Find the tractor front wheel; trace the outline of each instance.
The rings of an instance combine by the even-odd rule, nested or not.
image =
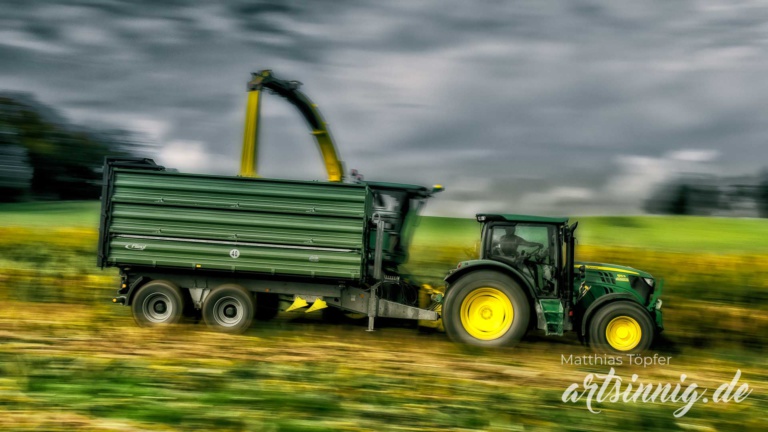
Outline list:
[[[632,353],[640,353],[649,349],[652,345],[654,334],[653,323],[648,313],[638,304],[627,301],[618,301],[604,306],[597,310],[591,319],[589,325],[589,344],[598,352],[610,352],[623,354]]]
[[[530,317],[530,307],[526,296],[518,283],[504,274],[492,271],[477,271],[461,277],[447,292],[443,308],[443,322],[446,332],[452,341],[486,347],[510,346],[517,343],[526,333]]]

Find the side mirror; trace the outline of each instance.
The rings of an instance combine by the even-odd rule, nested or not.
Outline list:
[[[580,280],[584,280],[586,276],[586,269],[585,265],[580,265],[579,268],[579,276]]]

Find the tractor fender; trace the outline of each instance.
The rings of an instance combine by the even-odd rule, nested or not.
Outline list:
[[[636,300],[636,297],[629,293],[610,293],[602,296],[593,302],[586,310],[580,318],[581,328],[579,336],[586,336],[587,325],[594,313],[604,305],[618,301],[629,301],[634,303],[641,307],[644,310],[646,310],[641,303]]]
[[[523,287],[532,304],[536,297],[533,288],[518,270],[506,264],[490,260],[472,260],[459,263],[459,267],[447,275],[444,279],[446,283],[446,295],[450,288],[450,284],[467,274],[481,270],[494,270],[511,277]]]

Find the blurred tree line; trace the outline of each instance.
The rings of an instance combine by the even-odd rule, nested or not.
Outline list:
[[[646,201],[644,207],[647,212],[657,214],[736,216],[747,216],[768,218],[768,168],[757,175],[731,178],[711,177],[684,177],[675,179],[660,186],[654,192]]]
[[[0,94],[0,201],[6,202],[30,200],[74,200],[97,199],[100,194],[101,168],[106,155],[124,156],[137,152],[147,153],[152,146],[137,138],[132,133],[122,130],[97,130],[71,124],[51,108],[40,103],[27,94]]]

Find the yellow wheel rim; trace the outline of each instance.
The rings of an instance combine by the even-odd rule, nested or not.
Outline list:
[[[508,331],[512,324],[514,316],[514,308],[508,297],[501,291],[495,288],[483,287],[474,290],[465,297],[461,304],[460,315],[463,328],[473,337],[480,340],[493,340],[502,336]]]
[[[642,335],[642,331],[638,322],[633,318],[626,316],[619,316],[610,321],[606,329],[606,340],[611,347],[619,351],[628,351],[634,349],[640,343]]]

